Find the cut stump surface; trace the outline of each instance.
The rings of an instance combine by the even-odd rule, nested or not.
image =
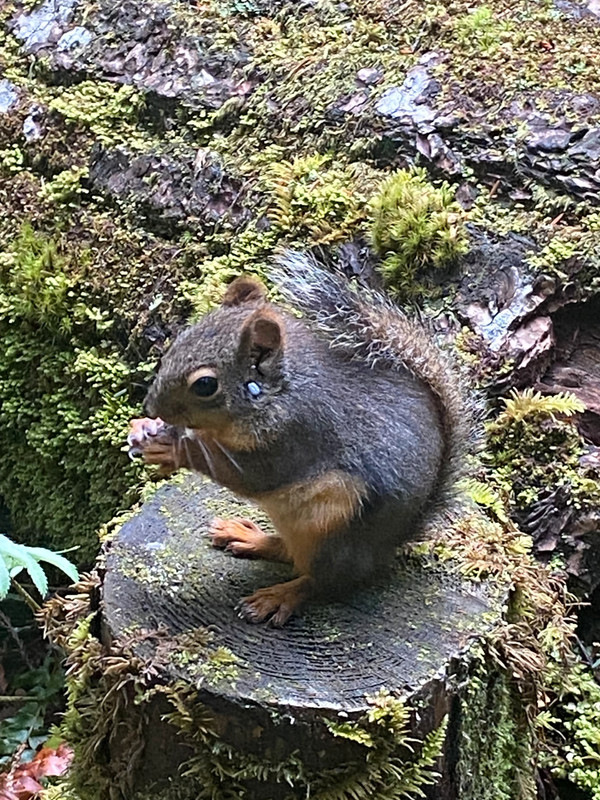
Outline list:
[[[135,632],[162,631],[162,636],[136,637],[135,654],[158,666],[161,683],[188,684],[221,719],[218,727],[228,745],[262,758],[285,757],[300,752],[307,763],[334,766],[356,757],[357,744],[334,737],[322,720],[358,720],[370,707],[370,698],[382,689],[420,708],[413,721],[414,732],[421,738],[435,729],[451,708],[452,690],[447,679],[458,663],[465,663],[469,643],[498,619],[500,603],[491,599],[485,586],[462,581],[449,571],[425,566],[416,558],[399,558],[389,579],[348,598],[344,603],[312,604],[282,629],[246,623],[235,611],[239,600],[261,587],[288,579],[292,573],[287,565],[241,559],[213,547],[207,533],[212,517],[243,516],[265,525],[260,513],[222,488],[189,473],[164,486],[121,529],[109,548],[104,584],[103,621],[108,638],[135,639]],[[148,743],[144,778],[161,779],[157,771],[175,774],[179,764],[158,765],[155,747]],[[271,787],[264,796],[276,797]]]
[[[240,619],[235,609],[240,599],[259,588],[292,578],[291,566],[237,558],[212,546],[207,535],[209,521],[217,515],[250,517],[264,525],[258,512],[215,485],[189,474],[181,484],[164,487],[134,518],[124,525],[110,552],[105,583],[105,614],[111,635],[118,636],[133,629],[166,627],[173,636],[200,629],[209,630],[215,645],[229,649],[236,659],[236,682],[214,680],[216,691],[232,699],[264,703],[269,697],[280,705],[351,710],[365,710],[365,697],[384,687],[412,693],[439,673],[467,644],[471,637],[489,626],[485,617],[491,606],[482,585],[462,584],[455,576],[408,561],[399,561],[390,580],[353,596],[344,603],[308,605],[301,617],[291,619],[284,629],[273,629],[266,624],[254,625]],[[174,667],[172,675],[198,683],[197,665]]]

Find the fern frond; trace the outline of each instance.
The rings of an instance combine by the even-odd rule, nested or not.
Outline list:
[[[513,389],[508,399],[504,398],[505,409],[496,420],[496,425],[503,426],[515,422],[521,421],[526,418],[535,416],[548,417],[555,421],[557,416],[568,417],[585,411],[585,405],[573,393],[563,392],[553,395],[543,395],[538,391],[528,388],[521,392]]]
[[[466,479],[460,482],[460,487],[471,500],[477,504],[486,508],[490,509],[498,520],[503,523],[508,523],[508,518],[503,501],[498,493],[490,485],[474,479]]]

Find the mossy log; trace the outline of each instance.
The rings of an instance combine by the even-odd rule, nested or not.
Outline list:
[[[151,785],[166,788],[186,761],[195,766],[200,784],[215,779],[216,759],[242,764],[229,779],[224,767],[217,782],[225,798],[227,787],[257,800],[306,796],[307,787],[335,785],[357,772],[367,781],[370,765],[402,763],[400,779],[420,785],[433,780],[432,766],[441,770],[431,797],[456,797],[458,708],[454,702],[458,674],[464,675],[470,644],[499,618],[501,604],[483,584],[467,583],[414,557],[400,557],[389,580],[336,604],[310,606],[283,629],[248,624],[235,612],[238,600],[261,586],[287,579],[288,566],[237,559],[213,548],[206,534],[209,520],[216,515],[240,515],[260,519],[257,512],[212,483],[188,474],[163,487],[120,530],[108,549],[103,589],[103,638],[108,647],[128,641],[134,657],[141,658],[153,683],[181,696],[187,718],[195,715],[188,705],[191,692],[204,721],[190,738],[189,724],[184,737],[172,714],[162,692],[145,692],[135,760],[129,763],[129,791],[145,793]],[[123,758],[123,740],[116,736],[108,759],[110,770],[117,774]],[[447,722],[453,734],[443,743]],[[198,760],[209,744],[210,758]]]
[[[563,349],[556,322],[565,304],[597,302],[600,247],[597,214],[600,154],[600,105],[594,54],[600,45],[597,11],[584,2],[488,4],[363,3],[295,3],[284,0],[131,1],[53,0],[26,3],[0,2],[0,55],[7,76],[0,81],[0,247],[5,256],[2,268],[3,415],[0,484],[17,536],[59,549],[77,544],[82,564],[95,555],[97,528],[134,500],[140,477],[120,449],[128,420],[138,413],[151,364],[184,320],[218,302],[225,284],[242,270],[262,274],[275,248],[291,243],[341,263],[353,275],[370,278],[377,261],[366,245],[373,222],[370,197],[396,168],[422,165],[437,179],[449,179],[469,216],[469,253],[444,278],[443,292],[420,298],[440,322],[442,309],[483,339],[470,346],[494,395],[543,381],[548,390],[573,384],[571,368],[545,375]],[[596,385],[586,380],[574,387],[588,406],[582,431],[600,445]]]

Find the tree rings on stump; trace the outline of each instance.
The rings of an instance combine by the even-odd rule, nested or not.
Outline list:
[[[465,582],[445,570],[426,567],[415,558],[398,558],[391,577],[348,598],[345,603],[311,604],[281,629],[246,623],[235,610],[239,600],[260,588],[292,577],[289,566],[240,558],[213,548],[207,533],[212,517],[248,517],[265,527],[259,511],[212,483],[187,473],[164,486],[120,530],[108,548],[103,591],[103,628],[105,642],[135,640],[134,654],[152,667],[157,685],[189,687],[211,721],[211,729],[230,759],[233,752],[255,764],[297,763],[302,774],[332,771],[365,762],[372,746],[359,721],[378,718],[374,708],[385,706],[385,696],[410,706],[409,733],[421,741],[438,729],[451,707],[453,692],[448,676],[457,669],[473,639],[486,630],[500,612],[483,585]],[[164,696],[144,698],[146,725],[132,789],[169,782],[185,761],[193,760],[195,743],[185,739],[165,715]],[[297,788],[287,772],[268,768],[261,780],[258,769],[247,797],[270,799],[306,796],[306,786]],[[404,759],[417,758],[404,746]]]

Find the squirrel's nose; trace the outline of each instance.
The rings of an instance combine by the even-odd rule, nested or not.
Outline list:
[[[160,418],[169,424],[182,424],[181,420],[186,417],[186,405],[178,396],[177,390],[165,389],[164,384],[162,386],[157,378],[151,386],[143,403],[144,413],[151,418]]]

